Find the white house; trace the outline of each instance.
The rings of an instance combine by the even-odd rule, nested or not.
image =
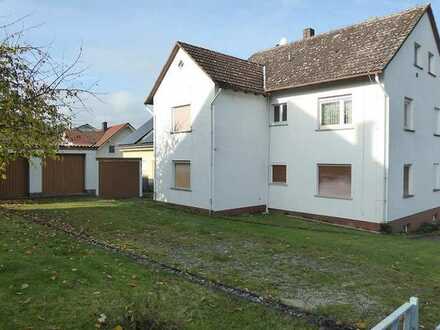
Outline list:
[[[273,48],[256,53],[246,60],[180,42],[176,44],[146,101],[155,108],[155,200],[216,212],[233,212],[279,210],[306,217],[378,231],[387,223],[395,230],[414,230],[421,224],[440,217],[440,124],[439,36],[432,10],[428,5],[318,35],[310,28],[304,30],[304,39],[291,43],[283,42]]]

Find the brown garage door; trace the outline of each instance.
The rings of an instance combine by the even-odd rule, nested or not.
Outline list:
[[[84,193],[85,187],[85,156],[81,154],[59,154],[56,159],[49,158],[45,161],[43,169],[43,193],[49,195],[71,195]]]
[[[138,197],[141,177],[140,179],[140,165],[141,159],[105,159],[101,158],[99,161],[99,196],[106,198],[123,198]]]
[[[0,179],[0,199],[4,199],[21,198],[27,196],[28,192],[28,161],[22,158],[19,158],[13,162],[8,165],[6,172],[6,180]]]

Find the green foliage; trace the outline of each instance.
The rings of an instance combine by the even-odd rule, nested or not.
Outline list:
[[[0,42],[0,177],[5,177],[5,173],[8,163],[20,157],[28,158],[54,156],[62,140],[64,131],[70,126],[70,113],[76,103],[81,102],[80,95],[88,91],[72,87],[81,72],[73,72],[81,53],[71,66],[58,65],[44,49],[26,45],[20,39],[21,33],[11,35]]]
[[[440,228],[440,224],[437,222],[425,222],[417,229],[417,233],[420,234],[430,233],[438,231]]]

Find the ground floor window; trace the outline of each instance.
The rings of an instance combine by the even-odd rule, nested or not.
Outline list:
[[[351,198],[351,165],[341,164],[318,164],[318,196],[336,198]]]
[[[433,166],[433,170],[434,174],[433,181],[434,182],[433,186],[433,190],[435,191],[439,191],[440,189],[440,163],[434,163]]]
[[[403,197],[410,197],[414,196],[413,185],[413,171],[412,164],[405,164],[403,170]]]
[[[281,164],[273,164],[272,167],[272,183],[277,184],[286,184],[287,182],[287,165]]]
[[[190,161],[184,160],[186,161],[182,161],[178,160],[180,161],[174,161],[174,188],[181,189],[187,189],[187,190],[191,189],[191,165]]]

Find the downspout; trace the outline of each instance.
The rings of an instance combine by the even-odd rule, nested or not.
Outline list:
[[[156,152],[156,140],[156,118],[154,110],[153,112],[146,104],[146,108],[147,110],[151,115],[153,119],[153,153],[154,157],[153,180],[153,200],[157,201],[156,200],[156,183],[157,185],[156,175],[157,171],[156,170],[157,166],[156,161],[157,161]]]
[[[215,159],[215,153],[216,149],[215,142],[215,108],[214,104],[217,98],[220,94],[222,92],[222,88],[219,88],[214,96],[210,102],[210,172],[209,183],[210,183],[209,214],[211,215],[213,211],[214,206],[214,202],[215,192],[214,187],[215,181],[214,182]]]
[[[265,214],[269,213],[270,185],[270,162],[271,144],[271,140],[270,119],[270,94],[266,95],[266,101],[267,123],[267,129],[268,137],[266,161],[266,191]],[[266,90],[266,67],[264,64],[263,69],[263,89]]]
[[[383,199],[383,219],[386,224],[388,221],[388,183],[389,161],[389,144],[388,146],[389,138],[389,124],[388,126],[389,118],[389,97],[384,87],[380,81],[379,75],[376,72],[375,77],[375,81],[380,87],[384,94],[384,111],[385,109],[384,118],[384,176]]]

